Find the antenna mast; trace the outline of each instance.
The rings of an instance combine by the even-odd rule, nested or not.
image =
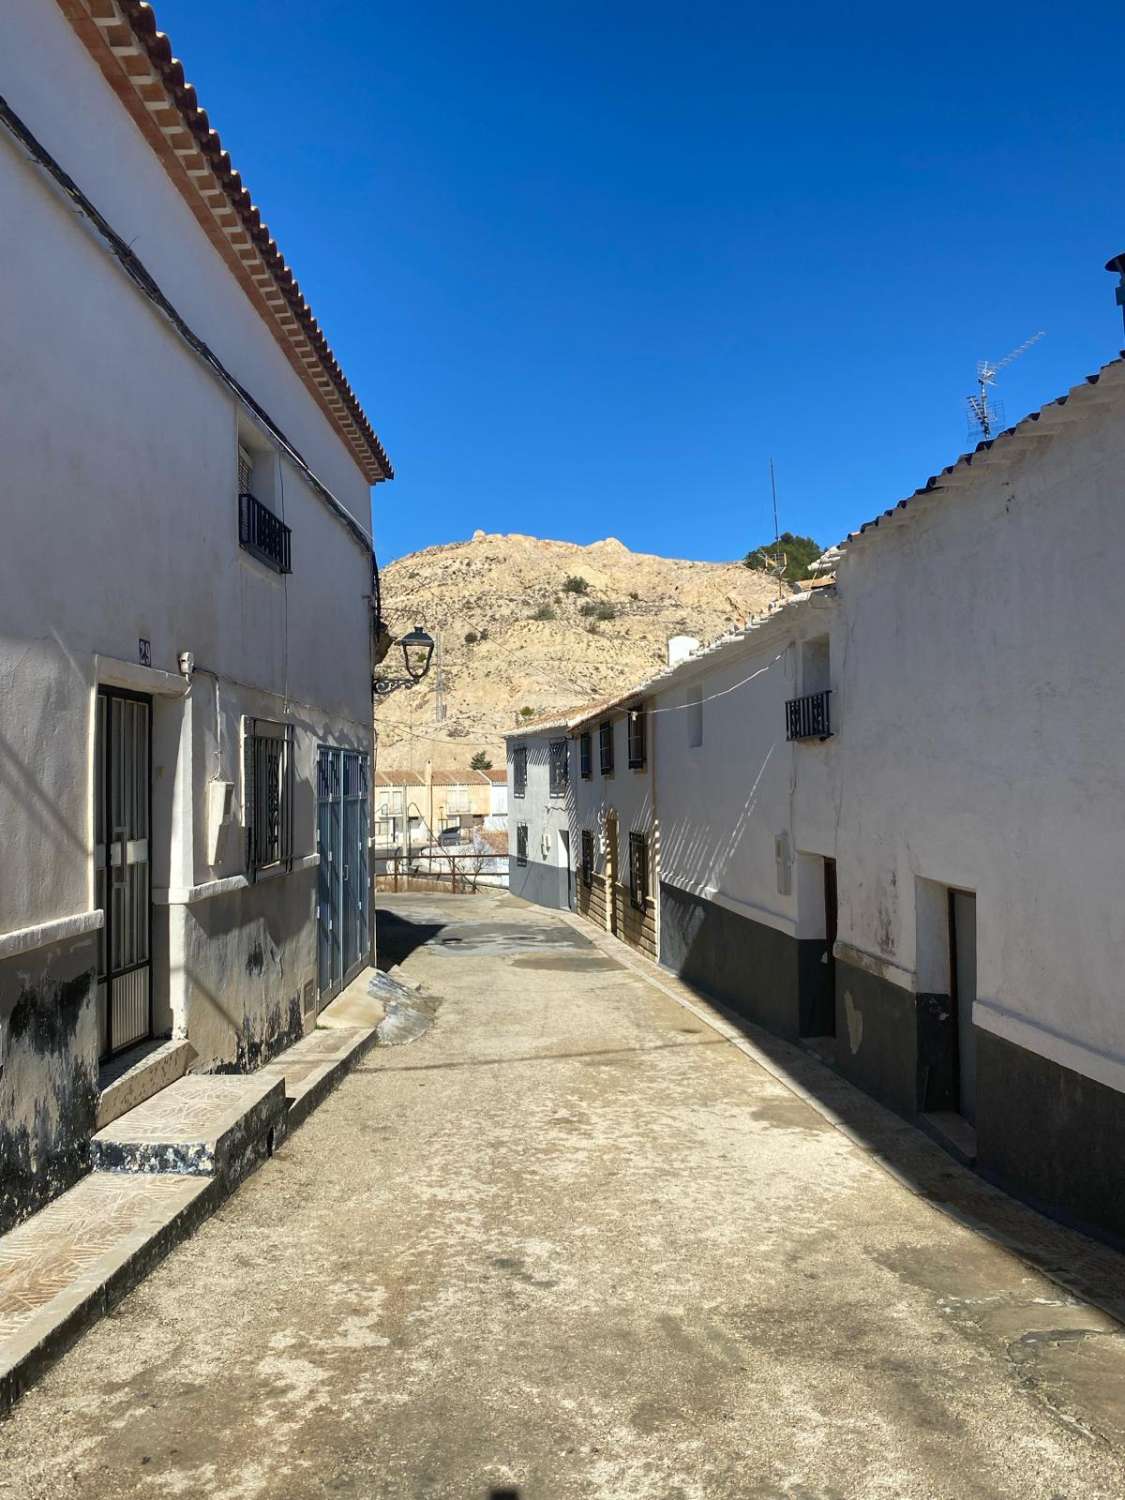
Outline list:
[[[969,437],[989,440],[1004,424],[1004,412],[1002,404],[989,394],[999,371],[1011,364],[1045,335],[1041,329],[997,363],[982,359],[977,366],[978,393],[966,397],[969,414]]]
[[[783,598],[782,580],[787,561],[781,557],[777,497],[774,460],[771,455],[769,463],[775,538],[775,551],[773,561],[773,565],[777,578],[779,599]]]

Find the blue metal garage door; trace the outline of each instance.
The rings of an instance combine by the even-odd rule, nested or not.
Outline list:
[[[321,746],[318,758],[318,851],[320,856],[318,891],[318,986],[322,1005],[355,976],[367,960],[369,951],[368,804],[368,757],[361,752]]]

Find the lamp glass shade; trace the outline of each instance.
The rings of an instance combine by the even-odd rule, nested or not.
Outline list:
[[[413,630],[402,637],[399,643],[402,648],[406,670],[411,679],[416,682],[421,680],[428,671],[435,647],[434,638],[420,626],[416,626]]]

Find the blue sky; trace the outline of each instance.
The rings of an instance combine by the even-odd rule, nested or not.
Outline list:
[[[628,3],[380,3],[370,0],[158,0],[157,13],[395,463],[398,479],[374,491],[375,538],[381,561],[482,528],[591,541],[612,533],[634,549],[709,560],[739,556],[771,534],[768,457],[776,458],[782,526],[832,543],[967,448],[965,404],[979,357],[999,358],[1041,327],[1048,336],[1000,377],[1009,422],[1063,391],[1119,352],[1123,339],[1104,259],[1125,248],[1123,30],[1117,8],[1032,5],[949,8]]]

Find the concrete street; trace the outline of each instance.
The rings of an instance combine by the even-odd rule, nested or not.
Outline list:
[[[380,915],[381,963],[405,953],[404,970],[442,1000],[433,1030],[411,1046],[375,1051],[223,1208],[63,1359],[0,1427],[0,1497],[485,1497],[517,1490],[522,1500],[867,1500],[1118,1500],[1125,1492],[1125,1341],[1113,1312],[1125,1309],[1121,1259],[1007,1201],[797,1050],[751,1036],[752,1058],[671,980],[581,927],[503,896],[390,896]]]

